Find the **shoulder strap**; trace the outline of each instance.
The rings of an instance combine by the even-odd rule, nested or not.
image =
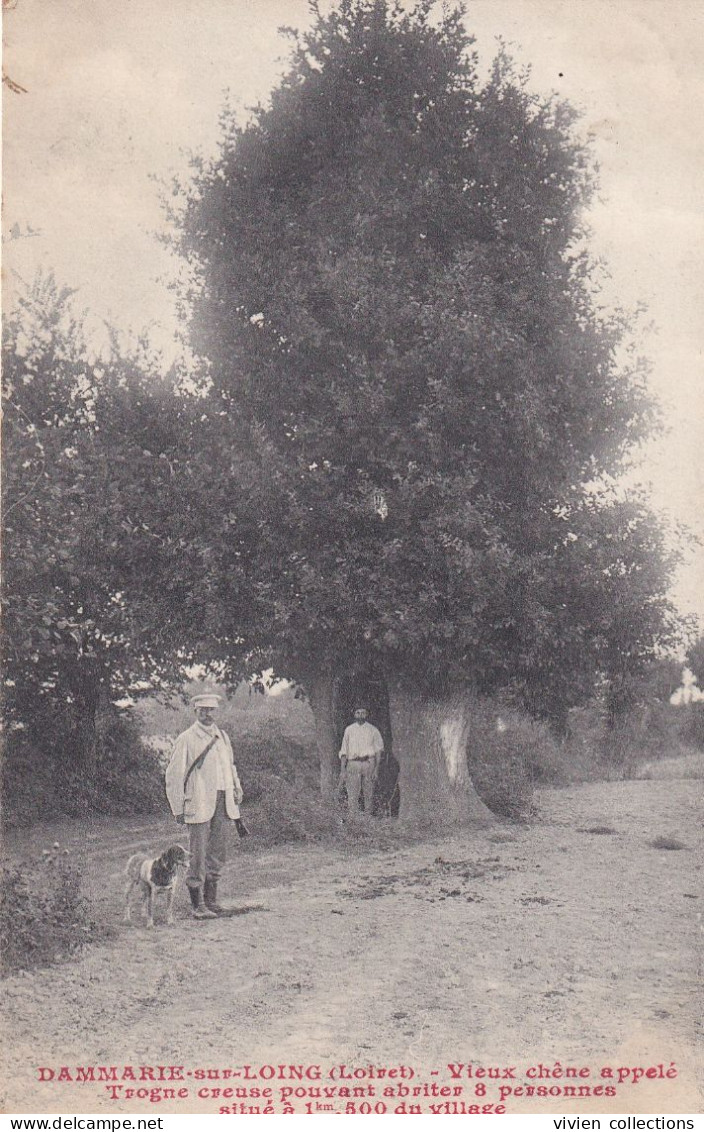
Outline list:
[[[207,755],[211,749],[219,739],[219,735],[215,735],[206,746],[189,767],[184,778],[184,791],[191,775],[196,769],[200,769]]]

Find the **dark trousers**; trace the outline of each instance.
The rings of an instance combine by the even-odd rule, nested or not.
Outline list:
[[[189,824],[190,846],[190,862],[186,882],[189,888],[202,888],[206,877],[217,880],[226,862],[229,832],[232,822],[226,812],[224,791],[218,791],[215,812],[208,822]]]

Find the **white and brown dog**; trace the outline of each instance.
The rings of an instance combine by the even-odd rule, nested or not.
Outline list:
[[[156,895],[166,893],[166,923],[173,923],[173,902],[175,889],[180,870],[185,870],[188,864],[190,855],[181,845],[171,845],[159,858],[149,858],[139,852],[131,856],[126,867],[128,882],[125,894],[125,921],[130,922],[131,918],[130,899],[137,890],[141,893],[142,906],[146,916],[146,927],[154,927],[154,902]]]

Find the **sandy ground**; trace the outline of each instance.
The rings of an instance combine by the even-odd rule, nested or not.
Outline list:
[[[90,878],[95,914],[114,925],[114,938],[55,968],[9,978],[2,985],[6,1039],[3,1060],[5,1112],[240,1112],[240,1106],[281,1113],[286,1099],[296,1112],[473,1112],[470,1106],[503,1105],[508,1112],[677,1113],[700,1111],[696,1088],[696,1032],[701,1010],[701,781],[650,779],[541,791],[536,819],[526,827],[504,825],[416,844],[401,839],[389,824],[356,842],[235,852],[221,891],[248,914],[206,922],[192,922],[180,892],[175,926],[122,925],[122,869],[127,856],[141,846],[161,848],[178,837],[178,828],[167,822],[103,822],[38,828],[13,846],[38,850],[56,840],[69,847]],[[173,1081],[133,1081],[142,1067],[177,1066]],[[116,1067],[113,1081],[78,1082],[78,1067]],[[657,850],[647,844],[659,835],[684,842],[682,850]],[[159,1099],[163,1088],[185,1090],[180,1099]],[[54,1070],[54,1080],[40,1083],[40,1066]],[[254,1091],[271,1088],[271,1107]]]

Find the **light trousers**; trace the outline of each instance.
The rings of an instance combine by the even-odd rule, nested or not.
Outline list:
[[[345,782],[348,799],[349,814],[357,814],[359,810],[360,794],[364,800],[364,811],[367,816],[371,816],[375,781],[376,777],[374,760],[348,760],[347,765]]]

